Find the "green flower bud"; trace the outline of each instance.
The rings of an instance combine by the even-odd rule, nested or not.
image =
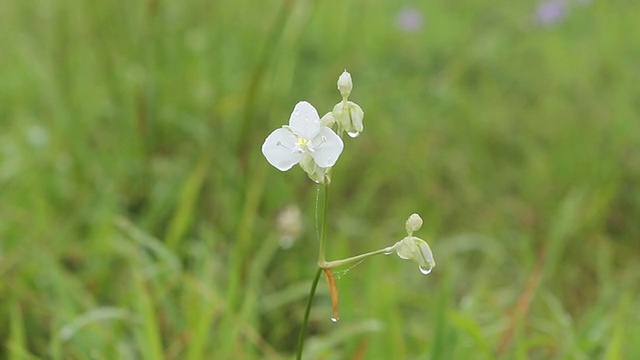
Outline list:
[[[428,244],[422,239],[412,236],[408,236],[395,244],[394,248],[398,256],[403,259],[407,259],[415,261],[419,265],[420,271],[424,274],[429,274],[436,264],[432,252]]]
[[[329,112],[323,116],[320,120],[320,122],[321,126],[325,126],[331,128],[336,122],[336,120],[333,114],[333,112]]]
[[[435,261],[431,250],[428,244],[423,240],[417,237],[413,236],[413,232],[419,230],[423,224],[423,221],[418,214],[414,213],[407,220],[405,226],[408,236],[404,238],[400,241],[393,245],[391,251],[395,251],[400,258],[415,261],[419,266],[420,271],[424,274],[429,274],[435,266]]]
[[[337,87],[341,94],[342,98],[347,98],[350,94],[351,91],[353,87],[353,85],[350,73],[348,73],[345,69],[344,72],[340,75],[337,83]]]
[[[324,168],[317,165],[313,158],[309,155],[305,154],[299,163],[301,167],[308,175],[311,180],[317,183],[330,183],[330,171],[331,167]]]
[[[409,235],[410,235],[414,232],[420,229],[423,224],[423,220],[421,218],[418,214],[415,213],[411,215],[410,216],[406,222],[406,229]]]
[[[332,112],[338,127],[339,131],[346,131],[350,137],[357,137],[363,130],[363,121],[364,113],[360,106],[353,102],[349,101],[345,102],[341,102],[335,105]]]

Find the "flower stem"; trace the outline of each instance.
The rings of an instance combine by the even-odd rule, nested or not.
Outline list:
[[[317,189],[316,200],[316,224],[317,234],[319,242],[319,246],[318,263],[325,263],[326,235],[326,226],[328,195],[328,184],[319,184]]]
[[[318,266],[322,268],[332,268],[360,261],[368,257],[380,254],[387,254],[392,253],[395,249],[395,245],[358,255],[343,259],[330,261],[326,261],[318,262]]]
[[[306,309],[305,310],[304,316],[300,332],[296,357],[297,360],[301,360],[306,330],[309,318],[311,308],[316,289],[320,278],[321,273],[323,272],[322,268],[318,268],[314,277],[310,291]]]
[[[318,264],[325,262],[326,228],[328,193],[328,184],[319,184],[317,189],[315,209],[316,227],[319,244]],[[302,356],[302,352],[304,344],[306,330],[308,323],[311,307],[320,276],[323,271],[323,267],[318,267],[311,287],[299,337],[296,359],[300,360]]]

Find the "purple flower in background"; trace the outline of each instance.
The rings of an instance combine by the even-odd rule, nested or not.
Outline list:
[[[542,25],[546,25],[546,26],[555,24],[563,20],[567,15],[567,7],[565,2],[561,0],[545,0],[540,3],[536,9],[535,16],[536,22]]]
[[[399,29],[404,32],[410,33],[418,31],[423,25],[424,18],[422,12],[418,9],[414,7],[404,7],[397,13],[396,20],[396,24]]]

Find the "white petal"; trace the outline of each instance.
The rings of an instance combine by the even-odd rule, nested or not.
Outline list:
[[[334,131],[327,127],[322,127],[315,138],[313,140],[313,151],[309,153],[314,159],[317,165],[323,168],[331,167],[335,164],[343,149],[344,145],[342,140]]]
[[[311,104],[305,101],[300,101],[295,107],[290,117],[289,124],[290,127],[293,132],[300,137],[309,140],[315,138],[320,128],[320,119],[317,111]]]
[[[363,132],[363,121],[364,113],[360,106],[353,102],[349,101],[349,112],[352,129],[358,132]]]
[[[294,150],[297,142],[297,137],[287,129],[283,128],[279,128],[272,132],[266,139],[262,147],[262,153],[270,164],[282,171],[287,171],[295,165],[301,160],[303,153]]]
[[[418,238],[414,238],[417,246],[419,250],[419,259],[416,259],[420,266],[424,266],[428,268],[432,268],[436,266],[433,256],[432,252],[428,244],[423,240]]]
[[[409,236],[404,238],[400,241],[395,244],[395,250],[398,256],[403,259],[411,259],[413,256],[414,249],[414,245],[410,237]]]

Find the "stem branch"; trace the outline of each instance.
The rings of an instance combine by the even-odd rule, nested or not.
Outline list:
[[[333,268],[339,266],[345,265],[359,261],[368,257],[380,254],[386,254],[390,253],[394,251],[395,245],[387,247],[377,250],[358,255],[343,259],[330,261],[319,261],[317,265],[321,268]]]

